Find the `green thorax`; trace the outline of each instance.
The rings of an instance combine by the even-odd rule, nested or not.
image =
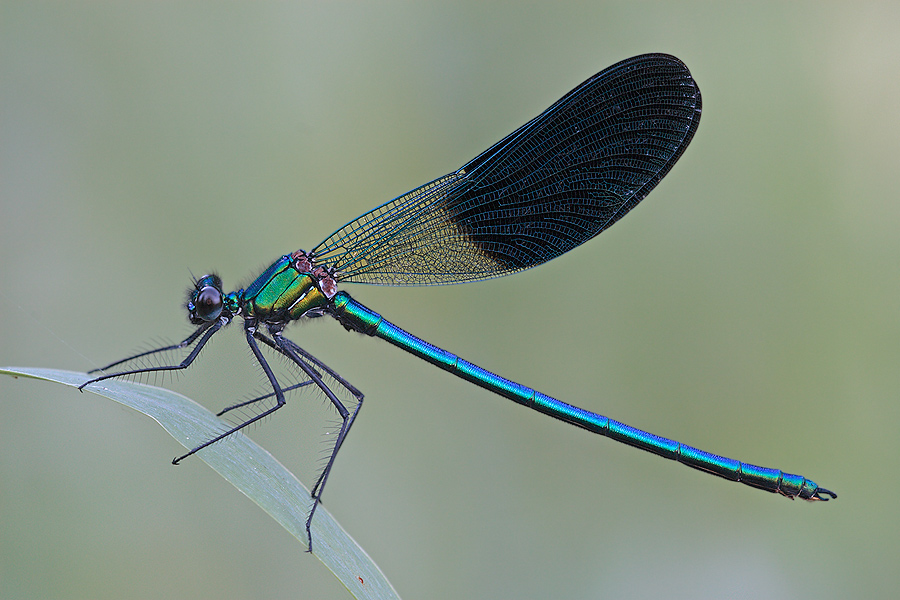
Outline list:
[[[295,320],[313,311],[309,316],[321,312],[331,299],[322,289],[332,291],[334,280],[322,281],[321,274],[310,272],[309,263],[298,259],[297,253],[290,255],[284,255],[267,268],[243,293],[244,307],[244,316],[256,318],[262,321],[284,321]]]

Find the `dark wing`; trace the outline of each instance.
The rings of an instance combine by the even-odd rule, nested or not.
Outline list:
[[[677,58],[662,54],[648,54],[621,61],[587,80],[542,113],[455,172],[424,185],[373,210],[341,228],[312,251],[318,263],[336,267],[339,281],[395,285],[449,284],[501,276],[544,263],[589,240],[621,218],[653,189],[682,154],[698,127],[701,109],[701,95],[686,66]]]

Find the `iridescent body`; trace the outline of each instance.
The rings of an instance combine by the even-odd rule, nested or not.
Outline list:
[[[312,489],[314,503],[307,522],[307,532],[336,456],[362,404],[363,394],[336,373],[282,334],[291,321],[330,315],[347,329],[380,338],[455,375],[527,407],[607,437],[725,478],[786,496],[813,501],[837,496],[803,477],[718,456],[641,430],[558,400],[483,369],[404,331],[337,288],[343,282],[397,285],[450,284],[502,276],[542,264],[591,239],[616,222],[648,194],[681,156],[699,125],[701,95],[687,68],[675,57],[653,53],[625,60],[590,78],[538,116],[459,169],[384,204],[344,226],[308,253],[301,250],[280,257],[245,289],[225,294],[219,276],[207,275],[196,281],[187,305],[190,320],[198,329],[180,344],[148,351],[111,364],[104,370],[173,349],[191,349],[181,363],[109,372],[83,385],[111,377],[188,368],[211,337],[236,317],[243,318],[245,339],[272,387],[272,393],[227,407],[220,414],[274,397],[276,404],[175,459],[175,463],[264,417],[285,405],[285,391],[312,384],[324,393],[342,418],[329,459]],[[283,356],[300,370],[301,383],[283,387],[261,352],[259,342]],[[357,402],[351,412],[321,374],[326,374]]]

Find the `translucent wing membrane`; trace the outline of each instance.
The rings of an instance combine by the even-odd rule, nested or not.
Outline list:
[[[341,228],[312,251],[318,261],[336,268],[339,281],[396,285],[450,284],[502,276],[546,262],[591,239],[618,220],[646,196],[675,163],[689,143],[700,121],[701,95],[686,66],[675,57],[655,53],[625,60],[590,78],[546,110],[457,171],[418,188],[379,207]]]

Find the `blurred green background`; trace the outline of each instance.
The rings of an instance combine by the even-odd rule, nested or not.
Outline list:
[[[325,497],[326,505],[406,598],[889,598],[900,588],[898,393],[900,389],[900,183],[900,6],[893,2],[718,3],[702,2],[553,2],[524,3],[100,3],[1,3],[0,25],[0,364],[84,370],[119,358],[157,338],[179,339],[189,331],[181,303],[191,277],[216,268],[231,289],[245,283],[279,254],[312,246],[357,214],[460,166],[593,74],[619,60],[645,52],[668,52],[684,60],[702,88],[704,107],[700,129],[681,161],[641,206],[605,235],[546,266],[508,278],[463,286],[397,289],[353,286],[350,293],[410,331],[516,381],[638,427],[732,457],[805,475],[841,494],[836,502],[809,506],[727,483],[524,410],[373,339],[348,334],[329,318],[293,328],[290,336],[364,389],[368,399],[338,462]],[[1,598],[347,598],[341,585],[278,525],[198,460],[170,466],[180,447],[149,419],[90,394],[32,381],[0,378],[0,591]],[[237,325],[221,335],[174,387],[215,410],[231,402],[243,381],[259,382]],[[322,400],[299,393],[286,409],[249,433],[292,469],[316,469]]]

